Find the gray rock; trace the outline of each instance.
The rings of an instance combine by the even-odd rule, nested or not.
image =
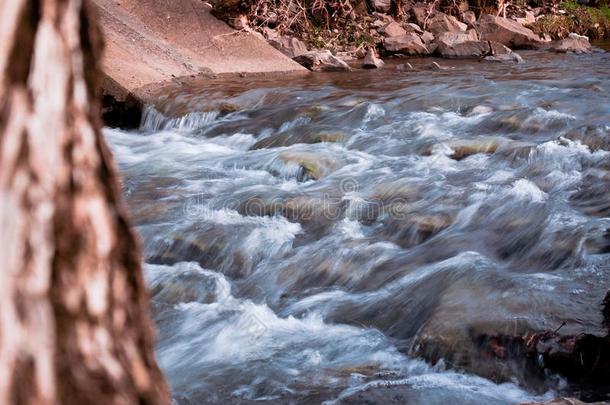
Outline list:
[[[307,48],[305,44],[299,40],[293,37],[283,36],[280,36],[273,38],[268,41],[272,46],[290,58],[294,58],[308,52]]]
[[[531,30],[522,26],[521,24],[513,20],[491,15],[482,15],[475,25],[479,33],[481,40],[498,42],[506,46],[513,48],[533,48],[538,47],[541,43],[541,38]]]
[[[575,33],[571,33],[567,38],[560,40],[552,42],[550,48],[552,51],[560,53],[572,52],[577,53],[592,53],[592,48],[590,43],[588,37],[579,35]]]
[[[351,70],[347,63],[336,57],[328,50],[323,50],[321,51],[311,51],[298,56],[292,59],[298,63],[312,71],[349,71]]]
[[[511,53],[488,56],[487,56],[482,59],[487,62],[504,63],[519,63],[517,64],[524,63],[523,58],[518,54],[512,51]]]
[[[413,33],[409,33],[405,35],[397,37],[386,38],[384,41],[384,48],[389,52],[399,52],[408,55],[426,55],[430,53],[430,51],[423,42],[420,37]]]

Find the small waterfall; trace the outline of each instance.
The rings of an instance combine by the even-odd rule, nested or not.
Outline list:
[[[191,130],[204,127],[215,121],[219,114],[219,111],[195,112],[189,113],[180,117],[167,117],[153,106],[148,105],[144,108],[140,125],[140,130],[150,132],[154,132],[164,130]]]

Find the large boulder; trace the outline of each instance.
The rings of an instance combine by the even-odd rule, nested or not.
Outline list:
[[[445,32],[441,33],[436,36],[436,42],[439,46],[439,50],[444,47],[448,47],[460,43],[468,41],[478,41],[479,39],[477,32],[474,30],[467,30],[469,31],[449,32]]]
[[[294,58],[308,52],[306,45],[301,41],[293,37],[283,36],[279,36],[268,41],[268,42],[275,48],[290,58]]]
[[[384,47],[386,51],[393,53],[403,53],[409,55],[426,55],[430,53],[429,49],[423,42],[419,36],[413,33],[409,33],[405,35],[397,37],[386,38],[384,41]]]
[[[579,35],[575,33],[571,33],[567,38],[561,40],[555,41],[551,44],[550,49],[555,52],[564,53],[568,52],[581,53],[589,53],[592,51],[590,43],[588,37]]]
[[[502,44],[492,41],[480,41],[475,30],[470,30],[465,32],[458,32],[454,33],[448,32],[442,33],[437,39],[437,53],[446,58],[482,58],[486,56],[510,54],[511,50]]]
[[[539,46],[542,42],[539,36],[529,29],[524,27],[516,21],[501,17],[490,15],[482,15],[475,25],[479,33],[481,40],[498,42],[506,46],[513,48],[534,48]]]
[[[320,51],[311,51],[300,55],[292,59],[294,60],[311,71],[347,71],[351,70],[347,63],[336,57],[328,50],[324,50]]]
[[[428,20],[426,28],[427,30],[436,35],[445,32],[455,32],[464,31],[468,28],[467,25],[461,22],[456,18],[440,12],[436,12],[434,16]]]

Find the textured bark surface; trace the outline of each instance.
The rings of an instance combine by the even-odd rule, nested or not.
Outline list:
[[[148,312],[148,299],[140,268],[139,249],[123,210],[113,161],[100,133],[99,104],[95,95],[100,36],[81,0],[0,0],[0,260],[0,404],[45,403],[106,404],[169,403],[168,389],[154,357],[152,328]]]

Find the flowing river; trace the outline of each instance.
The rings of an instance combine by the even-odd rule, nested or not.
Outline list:
[[[610,53],[576,56],[524,52],[525,65],[440,61],[448,70],[430,71],[423,69],[431,60],[409,60],[419,70],[403,72],[390,67],[379,71],[216,81],[167,93],[157,109],[147,108],[139,131],[104,130],[122,173],[125,196],[144,247],[146,277],[151,289],[153,314],[158,330],[157,354],[178,404],[317,403],[511,404],[553,398],[567,388],[560,377],[529,378],[517,368],[495,363],[478,356],[472,336],[494,333],[512,335],[559,328],[562,334],[590,333],[603,335],[601,302],[610,285]]]

